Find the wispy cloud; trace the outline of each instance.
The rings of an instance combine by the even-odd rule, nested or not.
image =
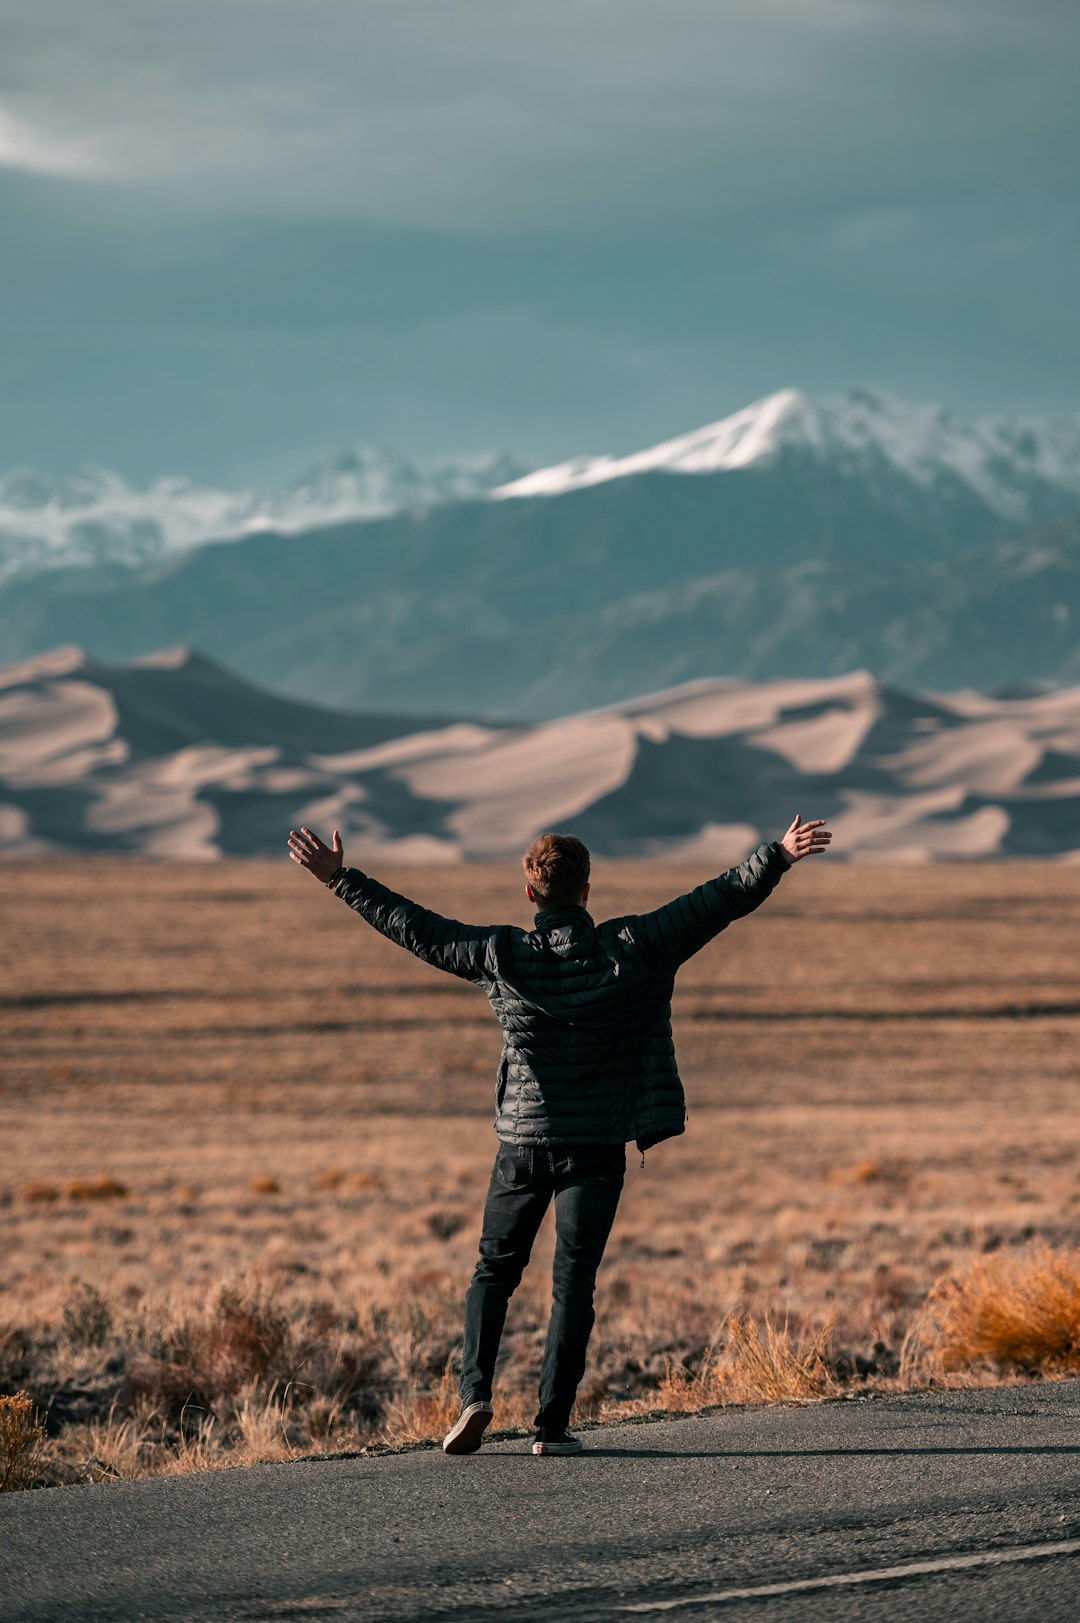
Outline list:
[[[0,21],[0,182],[5,229],[0,265],[0,436],[5,458],[64,468],[90,458],[150,475],[168,464],[220,479],[234,466],[356,437],[396,440],[421,455],[503,442],[549,461],[585,448],[627,449],[715,416],[793,380],[813,393],[864,378],[973,411],[1073,405],[1080,357],[1075,334],[1077,100],[1074,83],[1080,16],[1076,0],[691,0],[97,0],[2,0]]]
[[[238,202],[284,215],[321,210],[393,224],[469,230],[600,227],[642,217],[712,217],[720,210],[859,193],[893,193],[913,184],[972,184],[994,175],[1015,183],[1033,161],[1063,176],[1069,159],[1046,149],[1046,120],[1075,108],[1069,42],[1077,33],[1075,8],[1034,0],[1020,14],[1002,0],[981,0],[973,29],[971,0],[630,0],[316,0],[191,0],[185,5],[146,5],[144,0],[6,0],[17,19],[18,81],[0,82],[0,95],[22,130],[53,130],[58,107],[81,139],[11,143],[45,172],[102,173],[187,194],[209,208]]]
[[[91,138],[84,136],[76,139],[49,132],[0,109],[0,167],[35,174],[60,176],[84,179],[102,179],[114,173],[104,155]]]

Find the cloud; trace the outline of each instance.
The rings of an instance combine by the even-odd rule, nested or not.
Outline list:
[[[0,395],[4,456],[64,468],[90,457],[149,474],[171,465],[219,478],[230,463],[358,437],[385,437],[433,455],[458,445],[504,443],[550,460],[580,449],[632,449],[790,382],[824,392],[861,378],[967,409],[1052,409],[1075,400],[1075,162],[1078,110],[1073,81],[1080,12],[1069,0],[698,0],[52,0],[4,0],[0,30],[0,210],[0,337],[9,385]]]
[[[701,218],[799,200],[987,182],[1020,186],[1036,162],[1045,187],[1070,174],[1068,143],[1047,141],[1047,127],[1075,117],[1069,41],[1077,36],[1075,9],[1035,0],[1020,13],[1004,0],[981,0],[973,29],[971,0],[597,0],[307,0],[191,0],[184,6],[149,6],[138,0],[58,0],[43,13],[37,0],[13,0],[18,77],[6,86],[5,104],[30,127],[50,128],[58,105],[108,172],[207,208],[244,206],[298,216],[331,211],[372,222],[474,232],[622,228],[634,218]]]
[[[66,138],[47,133],[0,109],[0,168],[45,175],[98,180],[109,173],[107,162],[89,140]]]

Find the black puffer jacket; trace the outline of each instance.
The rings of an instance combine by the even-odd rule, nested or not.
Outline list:
[[[636,1142],[641,1150],[684,1131],[686,1102],[676,1065],[671,1024],[671,1000],[676,970],[731,922],[753,911],[771,892],[788,865],[778,843],[763,844],[747,861],[654,912],[595,923],[584,907],[551,908],[537,914],[532,932],[511,926],[470,926],[440,916],[397,894],[357,869],[347,869],[334,889],[377,930],[424,961],[484,988],[503,1030],[504,1046],[498,1073],[495,1126],[500,1139],[516,1145]]]

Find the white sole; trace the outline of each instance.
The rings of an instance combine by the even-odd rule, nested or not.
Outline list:
[[[537,1441],[532,1444],[532,1454],[539,1456],[549,1455],[568,1456],[576,1455],[584,1452],[583,1446],[568,1448]]]

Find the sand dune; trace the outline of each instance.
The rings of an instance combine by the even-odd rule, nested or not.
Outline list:
[[[177,649],[122,667],[107,667],[68,647],[0,671],[0,850],[10,856],[54,849],[127,850],[183,859],[280,852],[290,824],[341,828],[355,861],[425,861],[513,855],[542,828],[573,829],[601,855],[678,855],[718,866],[784,828],[794,811],[828,816],[836,828],[838,856],[913,861],[1019,855],[1080,859],[1080,688],[999,698],[976,692],[909,694],[882,685],[864,671],[824,681],[702,681],[557,721],[502,728],[448,718],[348,715],[289,701],[251,686],[195,653]]]

